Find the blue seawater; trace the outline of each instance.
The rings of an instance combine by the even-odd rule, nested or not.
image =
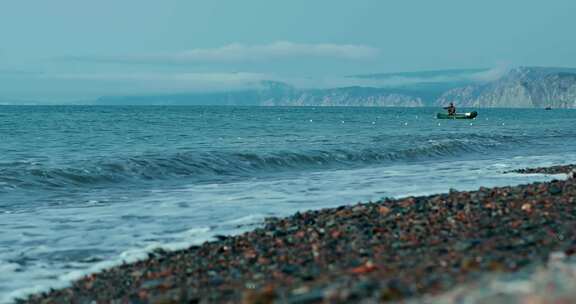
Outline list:
[[[444,192],[450,189],[471,190],[483,186],[509,185],[554,178],[550,176],[509,174],[502,172],[517,168],[576,162],[576,110],[481,109],[476,120],[437,120],[435,108],[321,108],[140,106],[126,107],[87,106],[1,106],[0,111],[0,302],[10,302],[14,297],[65,285],[75,278],[122,262],[140,259],[155,248],[177,249],[208,240],[216,234],[233,234],[252,229],[269,216],[285,216],[297,211],[329,207],[383,198]]]

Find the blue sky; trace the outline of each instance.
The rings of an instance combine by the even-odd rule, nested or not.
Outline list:
[[[257,84],[262,79],[283,80],[300,86],[331,85],[344,85],[342,76],[354,74],[485,67],[498,68],[522,65],[576,67],[576,44],[573,15],[576,10],[576,0],[532,1],[406,0],[402,1],[382,0],[294,0],[286,1],[252,0],[239,1],[151,0],[52,0],[48,1],[16,0],[0,0],[0,100],[36,100],[69,102],[90,99],[105,95],[237,89]]]

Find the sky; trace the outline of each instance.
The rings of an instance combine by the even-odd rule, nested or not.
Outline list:
[[[576,67],[576,41],[574,33],[575,0],[486,0],[480,1],[458,0],[295,0],[285,1],[263,0],[162,0],[49,0],[0,0],[0,101],[31,101],[70,102],[90,100],[101,96],[240,89],[257,85],[260,80],[279,80],[303,87],[343,85],[346,81],[345,75],[469,68],[499,69],[516,66],[541,66]]]

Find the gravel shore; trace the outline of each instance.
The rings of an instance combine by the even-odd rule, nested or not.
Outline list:
[[[179,303],[347,303],[353,302],[374,303],[437,295],[463,284],[469,284],[490,274],[512,272],[546,263],[551,253],[572,256],[576,253],[576,180],[572,175],[569,179],[507,187],[485,188],[468,192],[451,191],[445,194],[397,199],[298,213],[286,218],[269,218],[262,228],[237,236],[221,236],[215,241],[173,252],[157,251],[144,261],[120,266],[83,278],[66,288],[32,296],[17,302],[44,303]],[[515,171],[521,173],[570,173],[576,166],[559,166]]]

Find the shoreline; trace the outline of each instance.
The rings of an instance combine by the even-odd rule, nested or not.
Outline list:
[[[475,191],[453,191],[443,194],[393,199],[298,213],[285,218],[268,218],[264,227],[236,236],[219,236],[217,240],[174,252],[157,251],[146,260],[119,266],[87,276],[68,287],[16,301],[20,303],[114,301],[125,302],[183,302],[202,303],[211,302],[278,303],[354,302],[363,299],[369,303],[374,302],[412,299],[426,295],[438,295],[490,273],[510,272],[545,263],[551,253],[560,251],[571,257],[576,249],[576,198],[576,179],[570,176],[566,179],[507,187],[481,188]],[[570,174],[576,167],[575,165],[509,171],[518,173]]]

